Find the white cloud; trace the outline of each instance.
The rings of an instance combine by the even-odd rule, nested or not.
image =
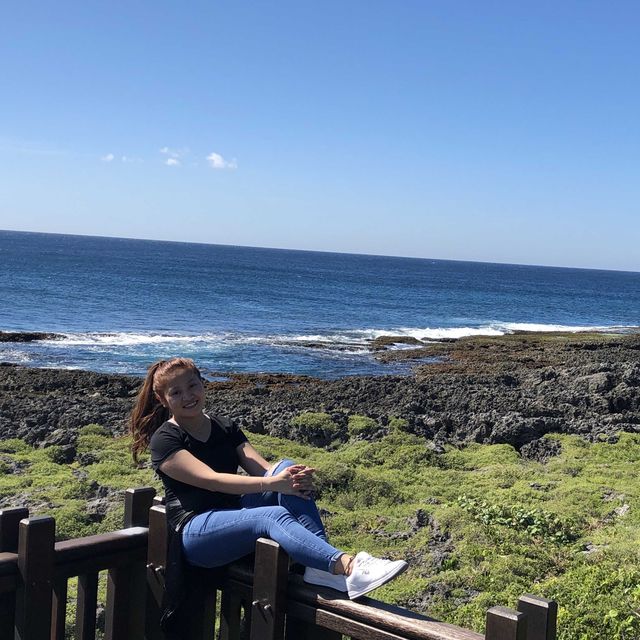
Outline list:
[[[211,168],[219,170],[230,169],[237,169],[237,162],[235,158],[229,161],[224,159],[222,155],[214,152],[211,152],[206,158]]]
[[[189,150],[186,148],[178,149],[174,149],[167,147],[169,146],[164,146],[159,150],[161,154],[177,160],[183,157],[189,153]]]
[[[104,162],[110,163],[111,162],[115,159],[115,157],[113,153],[109,153],[104,156],[101,157],[101,160]]]
[[[140,158],[123,155],[120,160],[124,163],[141,163],[144,161]]]
[[[180,166],[180,162],[178,159],[171,157],[165,161],[165,164],[168,166]]]

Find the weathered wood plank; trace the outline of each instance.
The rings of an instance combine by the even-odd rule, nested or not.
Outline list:
[[[57,577],[70,577],[134,563],[144,562],[146,557],[148,532],[146,528],[139,527],[114,532],[64,541],[55,544],[55,569]]]
[[[217,594],[215,588],[211,588],[198,591],[192,590],[189,591],[184,617],[189,621],[189,627],[188,636],[189,640],[210,640],[214,637],[215,629],[216,608]]]
[[[18,549],[19,529],[19,525],[20,521],[29,517],[29,510],[25,508],[0,509],[0,552],[10,552],[17,553]]]
[[[16,554],[18,550],[19,528],[20,521],[28,517],[29,513],[27,508],[11,508],[0,510],[0,554],[7,563],[2,562],[0,582],[0,617],[0,638],[10,638],[14,634],[15,614],[15,590],[17,586],[17,564],[14,564],[12,554]],[[8,563],[11,559],[13,566]]]
[[[526,594],[518,599],[518,611],[525,613],[527,616],[527,640],[556,640],[557,628],[557,603],[551,600],[532,595]]]
[[[269,539],[259,538],[256,543],[252,608],[251,619],[251,640],[284,640],[284,614],[285,610],[289,560],[287,555],[277,542]]]
[[[93,572],[78,577],[77,606],[76,614],[75,637],[76,640],[95,640],[98,579],[98,572]]]
[[[241,627],[242,599],[239,593],[230,586],[223,588],[221,602],[220,635],[220,640],[240,640]]]
[[[125,493],[125,503],[124,528],[135,527],[144,527],[148,526],[149,518],[149,510],[153,503],[157,491],[151,487],[141,487],[143,488],[128,489]]]
[[[21,640],[50,640],[54,554],[55,522],[52,517],[43,516],[22,520],[19,525],[18,560],[19,582],[16,595],[15,636]]]
[[[303,620],[310,624],[318,625],[334,632],[345,635],[355,640],[406,640],[407,636],[378,628],[323,609],[317,609],[309,605],[298,603],[289,603],[288,614],[296,619]]]
[[[53,586],[52,617],[51,628],[51,640],[65,640],[66,615],[67,603],[68,582],[66,578],[55,578]]]
[[[0,552],[0,638],[9,638],[13,637],[14,631],[15,611],[16,591],[18,583],[17,553]]]
[[[9,638],[13,637],[15,620],[15,593],[5,593],[0,596],[0,638]]]
[[[526,614],[504,607],[499,606],[491,608],[487,611],[485,636],[486,640],[527,640],[527,623]]]
[[[123,529],[104,534],[93,535],[59,542],[55,544],[56,564],[61,565],[68,563],[72,563],[76,560],[84,559],[93,555],[104,555],[141,548],[146,550],[147,545],[148,531],[147,527],[132,527],[134,528]]]
[[[148,512],[148,520],[149,526],[148,535],[147,564],[148,568],[156,572],[163,572],[166,564],[168,536],[166,517],[166,510],[164,506],[157,505],[150,508]]]
[[[147,590],[146,585],[146,566],[143,558],[138,562],[128,565],[110,569],[108,573],[107,586],[107,596],[105,626],[105,640],[128,640],[143,637],[144,633],[146,609],[145,604]]]
[[[145,627],[144,636],[145,640],[165,640],[165,637],[160,627],[161,609],[160,605],[162,596],[162,589],[161,585],[157,601],[149,583],[150,577],[148,570],[147,575],[148,588],[147,586],[147,596],[145,604]],[[155,582],[155,576],[153,578]]]
[[[402,608],[365,597],[352,601],[332,590],[307,585],[296,575],[289,578],[288,602],[295,601],[313,606],[365,624],[379,629],[402,635],[404,637],[417,640],[483,640],[484,636],[475,632],[442,622]]]

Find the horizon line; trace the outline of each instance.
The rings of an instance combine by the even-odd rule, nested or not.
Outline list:
[[[393,258],[411,260],[466,263],[508,266],[591,271],[600,271],[635,274],[640,274],[640,270],[636,271],[627,269],[584,267],[561,265],[505,262],[494,262],[483,260],[474,260],[455,258],[438,258],[384,254],[380,254],[361,252],[339,251],[323,249],[303,249],[284,247],[277,247],[250,245],[203,242],[184,240],[172,240],[123,236],[101,235],[81,233],[73,233],[11,229],[0,229],[0,232],[64,236],[91,238],[100,238],[118,240],[133,240],[147,242],[163,242],[175,244],[187,244],[252,249],[260,249],[276,251],[289,251],[370,257]]]

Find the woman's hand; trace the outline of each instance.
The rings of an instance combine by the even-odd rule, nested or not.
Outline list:
[[[292,465],[272,477],[270,484],[270,489],[288,495],[295,495],[302,498],[309,499],[314,489],[313,476],[315,469],[304,465]]]

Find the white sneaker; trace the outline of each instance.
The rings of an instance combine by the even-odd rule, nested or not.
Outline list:
[[[346,575],[337,575],[324,571],[309,567],[306,567],[303,578],[304,582],[329,587],[338,591],[347,592]]]
[[[365,552],[360,552],[354,557],[352,570],[350,575],[346,577],[346,585],[349,598],[353,600],[379,587],[404,571],[408,566],[406,562],[401,560],[393,561],[374,557]]]

